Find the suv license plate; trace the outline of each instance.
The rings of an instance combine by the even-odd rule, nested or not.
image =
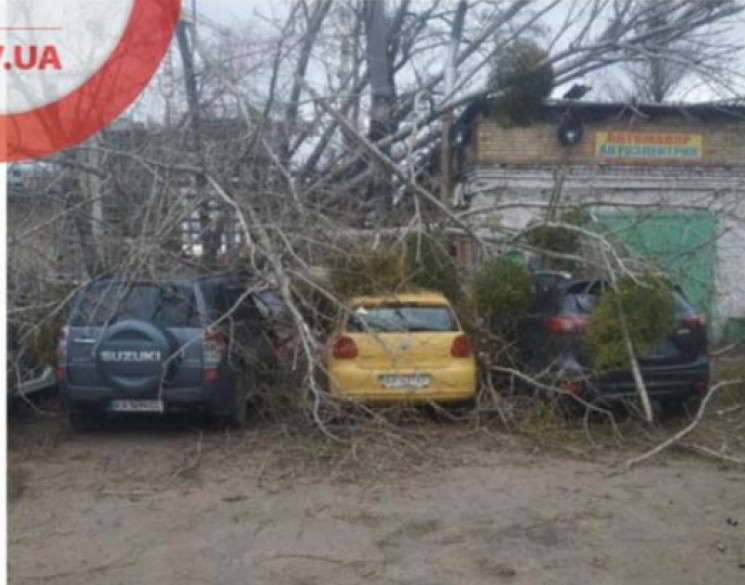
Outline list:
[[[413,375],[382,375],[380,378],[382,384],[385,388],[394,389],[418,389],[428,387],[431,382],[431,378],[429,375],[419,374]]]
[[[139,412],[164,413],[164,406],[163,401],[159,400],[112,400],[109,406],[111,411],[116,412]]]

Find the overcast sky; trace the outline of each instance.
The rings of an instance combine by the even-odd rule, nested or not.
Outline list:
[[[269,3],[255,0],[198,0],[197,5],[200,12],[222,23],[228,24],[237,20],[249,20],[254,10],[262,6],[266,7]],[[284,0],[273,0],[278,3],[282,3]],[[191,0],[187,0],[190,4]]]
[[[184,0],[185,5],[189,7],[196,3],[198,12],[219,23],[226,26],[243,28],[247,26],[254,26],[267,30],[267,17],[280,17],[286,14],[286,10],[291,4],[291,0]],[[544,21],[549,27],[558,28],[562,22],[570,1],[563,3]],[[686,97],[686,101],[715,98],[708,90],[704,89],[699,91],[695,91]],[[740,41],[745,35],[745,16],[742,20],[742,30],[733,32],[733,37]],[[739,55],[740,69],[745,71],[745,51]],[[549,0],[537,0],[535,5],[543,4]],[[445,0],[451,1],[454,5],[457,0]],[[596,85],[601,83],[596,79]]]
[[[188,10],[195,4],[198,13],[221,25],[238,31],[242,35],[255,33],[254,41],[262,37],[270,42],[277,37],[278,26],[270,23],[281,23],[285,18],[293,0],[182,0]],[[611,101],[626,100],[632,92],[629,86],[627,77],[616,67],[599,71],[580,81],[593,87],[584,99],[589,100]],[[671,97],[672,101],[684,101],[688,102],[707,101],[724,97],[730,98],[734,94],[745,96],[745,77],[731,77],[733,81],[737,79],[737,88],[726,92],[694,78],[680,86]],[[540,21],[546,27],[547,39],[551,36],[550,30],[560,30],[573,2],[564,0]],[[433,54],[428,56],[424,68],[428,76],[440,72],[445,55]],[[315,72],[312,58],[307,78],[311,85],[318,81],[322,92],[326,74]],[[732,38],[739,44],[745,36],[745,15],[740,29],[732,32]],[[553,49],[553,53],[564,48],[573,36],[570,30]],[[258,78],[254,83],[253,88],[259,99],[265,84]],[[745,72],[745,51],[735,61],[739,70]],[[561,97],[565,92],[568,86],[559,86],[554,89],[552,97]],[[546,5],[551,0],[535,0],[532,6],[538,8]],[[413,0],[413,4],[428,5],[430,0]],[[405,84],[408,73],[403,72],[399,82]],[[454,5],[457,0],[443,0]],[[492,0],[506,4],[508,0]],[[390,0],[389,4],[393,5],[395,0]]]

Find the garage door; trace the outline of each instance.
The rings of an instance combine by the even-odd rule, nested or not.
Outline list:
[[[715,271],[717,224],[714,216],[706,212],[689,213],[665,211],[650,213],[634,213],[626,212],[600,214],[598,220],[603,227],[628,246],[630,254],[642,256],[672,276],[697,308],[713,314],[715,298]]]

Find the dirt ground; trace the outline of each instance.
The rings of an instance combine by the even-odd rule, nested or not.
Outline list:
[[[430,422],[405,430],[400,438],[352,436],[355,447],[259,425],[239,435],[198,429],[180,420],[164,426],[142,421],[121,422],[98,434],[74,436],[62,418],[36,419],[13,425],[10,432],[9,571],[11,584],[278,584],[496,584],[745,584],[745,470],[673,451],[628,472],[617,464],[632,452],[596,451],[589,458],[583,449],[545,449],[492,430]]]

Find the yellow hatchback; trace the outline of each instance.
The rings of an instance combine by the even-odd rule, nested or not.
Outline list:
[[[386,296],[356,297],[349,302],[350,311],[343,318],[326,356],[332,394],[371,403],[389,402],[431,402],[450,403],[472,400],[475,395],[477,383],[477,367],[469,338],[462,329],[451,305],[443,295],[435,292],[413,292]]]

